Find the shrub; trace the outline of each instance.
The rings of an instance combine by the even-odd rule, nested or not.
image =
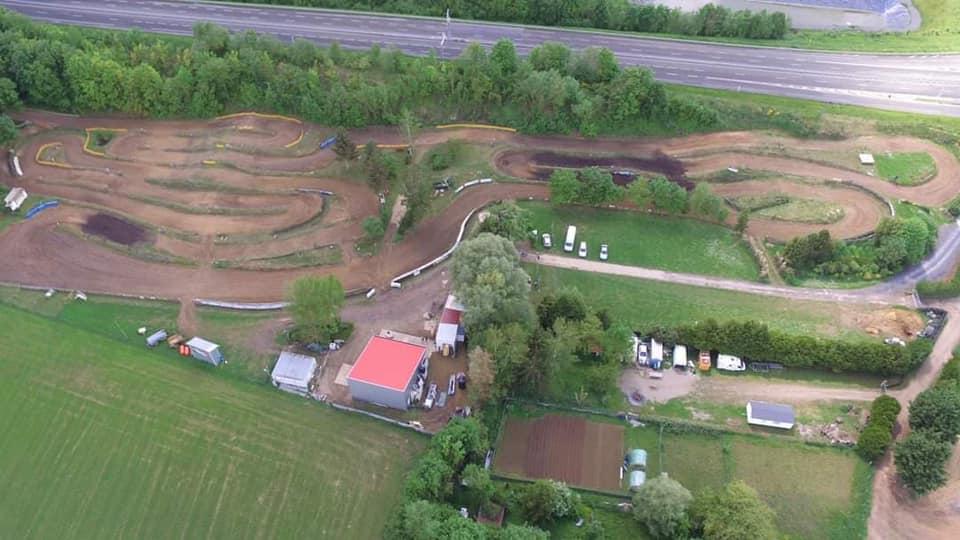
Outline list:
[[[938,383],[960,383],[960,356],[953,356],[944,366],[941,371],[938,378]]]
[[[924,430],[952,444],[960,432],[960,389],[955,385],[937,385],[920,393],[910,405],[909,423],[912,430]]]
[[[896,399],[886,395],[881,395],[873,401],[869,419],[858,439],[856,450],[861,457],[871,463],[883,456],[892,441],[892,430],[902,406]]]
[[[436,171],[440,171],[448,168],[454,164],[462,156],[464,146],[463,141],[457,140],[450,140],[434,147],[426,156],[426,162],[431,170]]]
[[[654,538],[663,539],[683,538],[689,534],[690,524],[687,510],[693,500],[693,494],[678,482],[664,475],[647,482],[638,490],[633,499],[634,509],[634,516],[639,522],[643,523]]]
[[[919,495],[924,495],[944,485],[947,479],[946,468],[946,463],[950,456],[952,448],[951,444],[934,434],[922,430],[913,432],[904,440],[897,444],[895,451],[895,461],[898,473],[905,485]]]

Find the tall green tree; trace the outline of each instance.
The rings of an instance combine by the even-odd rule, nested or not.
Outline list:
[[[768,505],[761,500],[754,489],[741,481],[734,481],[719,491],[706,491],[698,495],[691,507],[691,515],[695,530],[699,530],[705,540],[773,540],[780,537],[774,522],[775,515]]]
[[[487,215],[480,227],[480,231],[495,234],[516,241],[526,238],[529,228],[527,212],[512,201],[504,201],[491,206],[487,211]]]
[[[646,178],[636,177],[635,180],[628,185],[625,194],[626,198],[640,209],[644,209],[651,204],[653,196],[651,190],[650,183]]]
[[[688,509],[693,500],[693,496],[683,485],[663,474],[646,482],[633,497],[634,517],[647,528],[651,536],[657,539],[673,539],[686,538],[690,531],[690,520],[688,514]]]
[[[492,324],[518,321],[529,326],[533,320],[533,310],[527,298],[530,286],[529,276],[520,266],[519,255],[511,242],[505,238],[488,233],[481,233],[476,237],[461,244],[453,258],[452,270],[454,290],[467,309],[463,320],[470,331],[480,330]]]
[[[672,214],[681,214],[687,212],[688,202],[688,195],[685,189],[681,186],[662,177],[652,179],[649,184],[653,205],[659,210]]]
[[[707,218],[723,222],[727,217],[729,212],[722,198],[713,193],[708,183],[702,182],[698,182],[689,197],[690,207],[693,212]]]
[[[359,155],[356,145],[349,136],[345,129],[339,129],[335,135],[336,139],[333,145],[333,151],[339,161],[350,162],[356,160]]]
[[[953,443],[960,434],[960,390],[954,385],[938,385],[921,392],[910,405],[909,412],[909,423],[912,430],[925,430],[940,437],[947,442]]]
[[[306,275],[294,281],[288,292],[288,309],[295,326],[294,332],[297,339],[304,342],[325,342],[330,340],[340,328],[340,313],[344,300],[344,290],[339,280],[332,276]]]
[[[924,495],[944,485],[947,480],[946,464],[950,456],[952,449],[951,443],[943,440],[939,435],[922,430],[910,433],[907,438],[897,444],[894,451],[896,468],[903,483],[918,495]]]
[[[558,204],[571,204],[577,202],[580,188],[580,183],[576,171],[569,169],[557,169],[551,174],[550,181],[550,196],[551,202]]]
[[[4,114],[0,114],[0,147],[5,147],[11,144],[16,138],[18,134],[18,131],[14,123],[11,118]]]
[[[594,205],[608,204],[620,200],[623,195],[623,190],[613,182],[612,176],[609,172],[598,167],[589,167],[579,171],[580,182],[578,193],[578,202],[585,204]]]

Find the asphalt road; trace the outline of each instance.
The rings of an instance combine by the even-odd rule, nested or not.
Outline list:
[[[274,35],[286,41],[299,37],[325,44],[335,41],[348,48],[366,48],[375,43],[397,47],[408,53],[422,55],[434,51],[446,57],[456,56],[469,41],[489,46],[501,37],[513,40],[522,55],[544,41],[561,41],[576,49],[599,45],[612,49],[624,64],[648,66],[660,80],[687,85],[779,95],[924,113],[960,116],[960,55],[866,55],[734,46],[591,33],[567,29],[528,28],[514,25],[453,21],[447,29],[443,20],[304,9],[214,4],[191,1],[151,0],[0,0],[1,5],[39,20],[105,28],[140,28],[147,31],[187,35],[196,21],[209,21],[236,31],[250,29]],[[441,47],[441,34],[446,32],[448,37]]]

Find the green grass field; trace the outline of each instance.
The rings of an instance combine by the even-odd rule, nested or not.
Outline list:
[[[913,186],[925,183],[934,177],[937,171],[935,163],[930,155],[924,152],[879,154],[875,157],[877,173],[883,178],[898,185]]]
[[[606,309],[615,320],[623,321],[636,330],[645,330],[657,325],[678,325],[712,318],[719,321],[732,320],[761,320],[771,328],[787,332],[853,339],[874,339],[856,325],[855,318],[876,309],[868,306],[823,303],[812,301],[797,301],[743,293],[681,285],[532,265],[527,265],[526,270],[544,289],[576,287],[594,307]]]
[[[838,205],[817,200],[793,198],[785,203],[766,207],[756,211],[752,214],[759,217],[785,221],[805,223],[824,224],[834,223],[844,218],[844,209]]]
[[[756,489],[776,513],[778,527],[791,538],[841,539],[865,537],[871,496],[872,469],[850,450],[808,445],[792,440],[766,436],[729,433],[674,433],[649,424],[644,427],[625,427],[625,449],[642,448],[648,452],[647,479],[652,478],[664,471],[694,493],[707,488],[718,488],[733,480],[742,480]],[[548,411],[535,408],[516,408],[511,413],[521,416],[538,416]],[[588,415],[592,421],[622,423],[612,418]],[[633,517],[626,513],[619,522],[627,531]]]
[[[6,493],[17,493],[0,506],[0,529],[10,538],[205,537],[307,537],[368,539],[379,536],[387,515],[398,499],[402,477],[412,458],[426,445],[423,438],[364,418],[340,413],[263,385],[245,382],[163,348],[153,350],[123,342],[128,328],[111,329],[119,313],[162,325],[176,315],[175,306],[123,306],[122,310],[99,302],[33,305],[34,310],[48,310],[49,319],[6,304],[0,305],[0,323],[8,330],[0,336],[0,427],[4,434],[0,459],[0,479]],[[28,304],[48,301],[7,293],[4,301]]]
[[[562,247],[567,225],[577,225],[577,244],[582,240],[588,243],[588,259],[598,260],[601,242],[609,245],[609,262],[683,272],[695,273],[750,280],[758,280],[758,267],[748,246],[735,233],[724,227],[689,219],[651,215],[635,212],[608,210],[579,207],[556,207],[546,203],[534,202],[519,202],[520,207],[529,212],[530,225],[540,233],[549,232],[553,239],[553,248],[545,250],[555,254],[565,254]],[[543,249],[538,240],[537,249]]]

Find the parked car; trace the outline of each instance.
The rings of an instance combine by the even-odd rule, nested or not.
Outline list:
[[[649,355],[648,348],[646,344],[641,342],[638,347],[637,357],[637,361],[638,365],[643,366],[648,365],[649,361]]]
[[[587,255],[587,244],[585,241],[581,241],[579,245],[578,256],[584,259]]]
[[[545,232],[542,236],[542,241],[543,247],[548,249],[552,247],[552,238],[550,234]]]
[[[742,359],[735,356],[723,354],[718,354],[717,365],[718,369],[726,371],[736,371],[738,372],[746,370],[746,366]]]
[[[431,383],[428,390],[427,395],[424,401],[424,408],[429,409],[433,407],[434,403],[437,398],[437,392],[438,388],[436,383]]]
[[[448,389],[447,391],[448,395],[452,396],[455,394],[457,386],[456,381],[456,374],[451,374],[448,381]]]
[[[442,408],[445,406],[447,399],[447,393],[445,392],[440,392],[436,403],[438,407]]]
[[[608,245],[606,244],[601,244],[600,248],[600,252],[599,256],[600,260],[606,261],[608,258]]]

